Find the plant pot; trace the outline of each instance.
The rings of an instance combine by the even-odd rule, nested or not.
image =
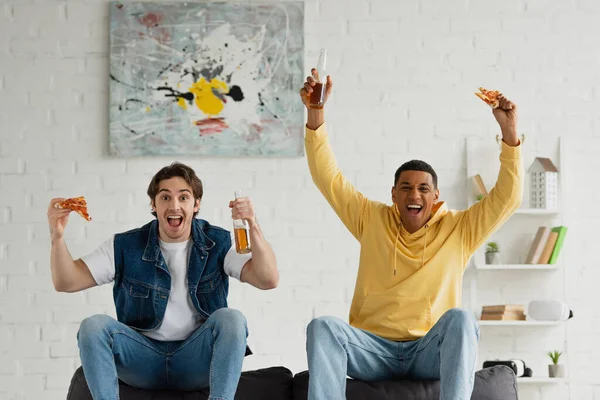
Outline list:
[[[561,378],[565,376],[565,370],[564,365],[558,364],[550,364],[549,366],[548,364],[549,377],[552,378]]]
[[[500,253],[498,252],[487,252],[489,253],[485,253],[485,256],[486,264],[501,264],[500,259]]]

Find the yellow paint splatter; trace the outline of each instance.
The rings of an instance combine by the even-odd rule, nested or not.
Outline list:
[[[214,94],[213,90],[222,93],[228,93],[229,89],[226,83],[214,78],[209,82],[203,77],[197,82],[193,84],[189,91],[194,94],[196,106],[203,112],[209,116],[217,115],[224,109],[224,102]],[[181,107],[181,101],[177,102]]]
[[[150,112],[151,108],[150,107],[146,107],[145,111],[148,112]]]
[[[187,110],[187,104],[184,98],[183,97],[179,97],[178,100],[178,104],[182,109]]]

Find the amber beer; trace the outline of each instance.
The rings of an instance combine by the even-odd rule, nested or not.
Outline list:
[[[234,231],[236,245],[236,249],[237,253],[241,254],[245,254],[251,252],[251,249],[249,241],[249,233],[248,229],[244,228],[235,228]]]
[[[313,88],[313,92],[310,94],[309,103],[309,107],[312,109],[323,109],[324,105],[324,99],[325,95],[324,90],[324,86],[322,82],[317,82]]]
[[[236,246],[236,252],[240,254],[245,254],[251,252],[251,248],[249,226],[248,222],[245,220],[237,219],[233,221],[234,231],[234,235]],[[235,200],[236,199],[243,197],[242,193],[239,190],[234,193]]]
[[[316,84],[312,88],[313,90],[310,94],[308,103],[308,107],[312,109],[323,109],[325,103],[326,87],[325,83],[327,79],[326,68],[327,51],[323,48],[320,52],[320,56],[318,62],[316,70],[316,74],[313,74],[313,78],[316,80]]]

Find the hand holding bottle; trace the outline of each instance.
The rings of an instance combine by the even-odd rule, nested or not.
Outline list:
[[[311,69],[311,76],[309,76],[300,92],[301,97],[304,104],[309,110],[322,110],[331,92],[332,83],[329,75],[327,75],[327,51],[324,47],[320,52],[320,56],[316,68]]]
[[[331,93],[333,83],[329,74],[326,78],[326,85],[318,81],[319,75],[317,69],[312,68],[311,73],[314,75],[307,77],[303,87],[300,91],[300,95],[304,104],[309,110],[313,109],[318,110],[323,108]]]
[[[243,197],[241,191],[236,191],[234,200],[229,202],[229,206],[232,210],[232,215],[236,245],[236,251],[241,254],[251,252],[250,233],[250,228],[256,223],[256,219],[252,203],[249,197]]]
[[[252,202],[249,197],[245,197],[241,196],[235,198],[234,200],[230,201],[229,206],[232,210],[232,220],[240,219],[248,221],[250,226],[254,225],[256,217],[255,216]]]

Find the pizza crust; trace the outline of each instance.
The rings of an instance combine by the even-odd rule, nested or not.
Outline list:
[[[473,93],[477,96],[487,104],[493,109],[498,108],[499,106],[499,102],[498,97],[500,96],[500,92],[495,90],[494,91],[488,90],[482,87],[480,87],[478,92]]]

